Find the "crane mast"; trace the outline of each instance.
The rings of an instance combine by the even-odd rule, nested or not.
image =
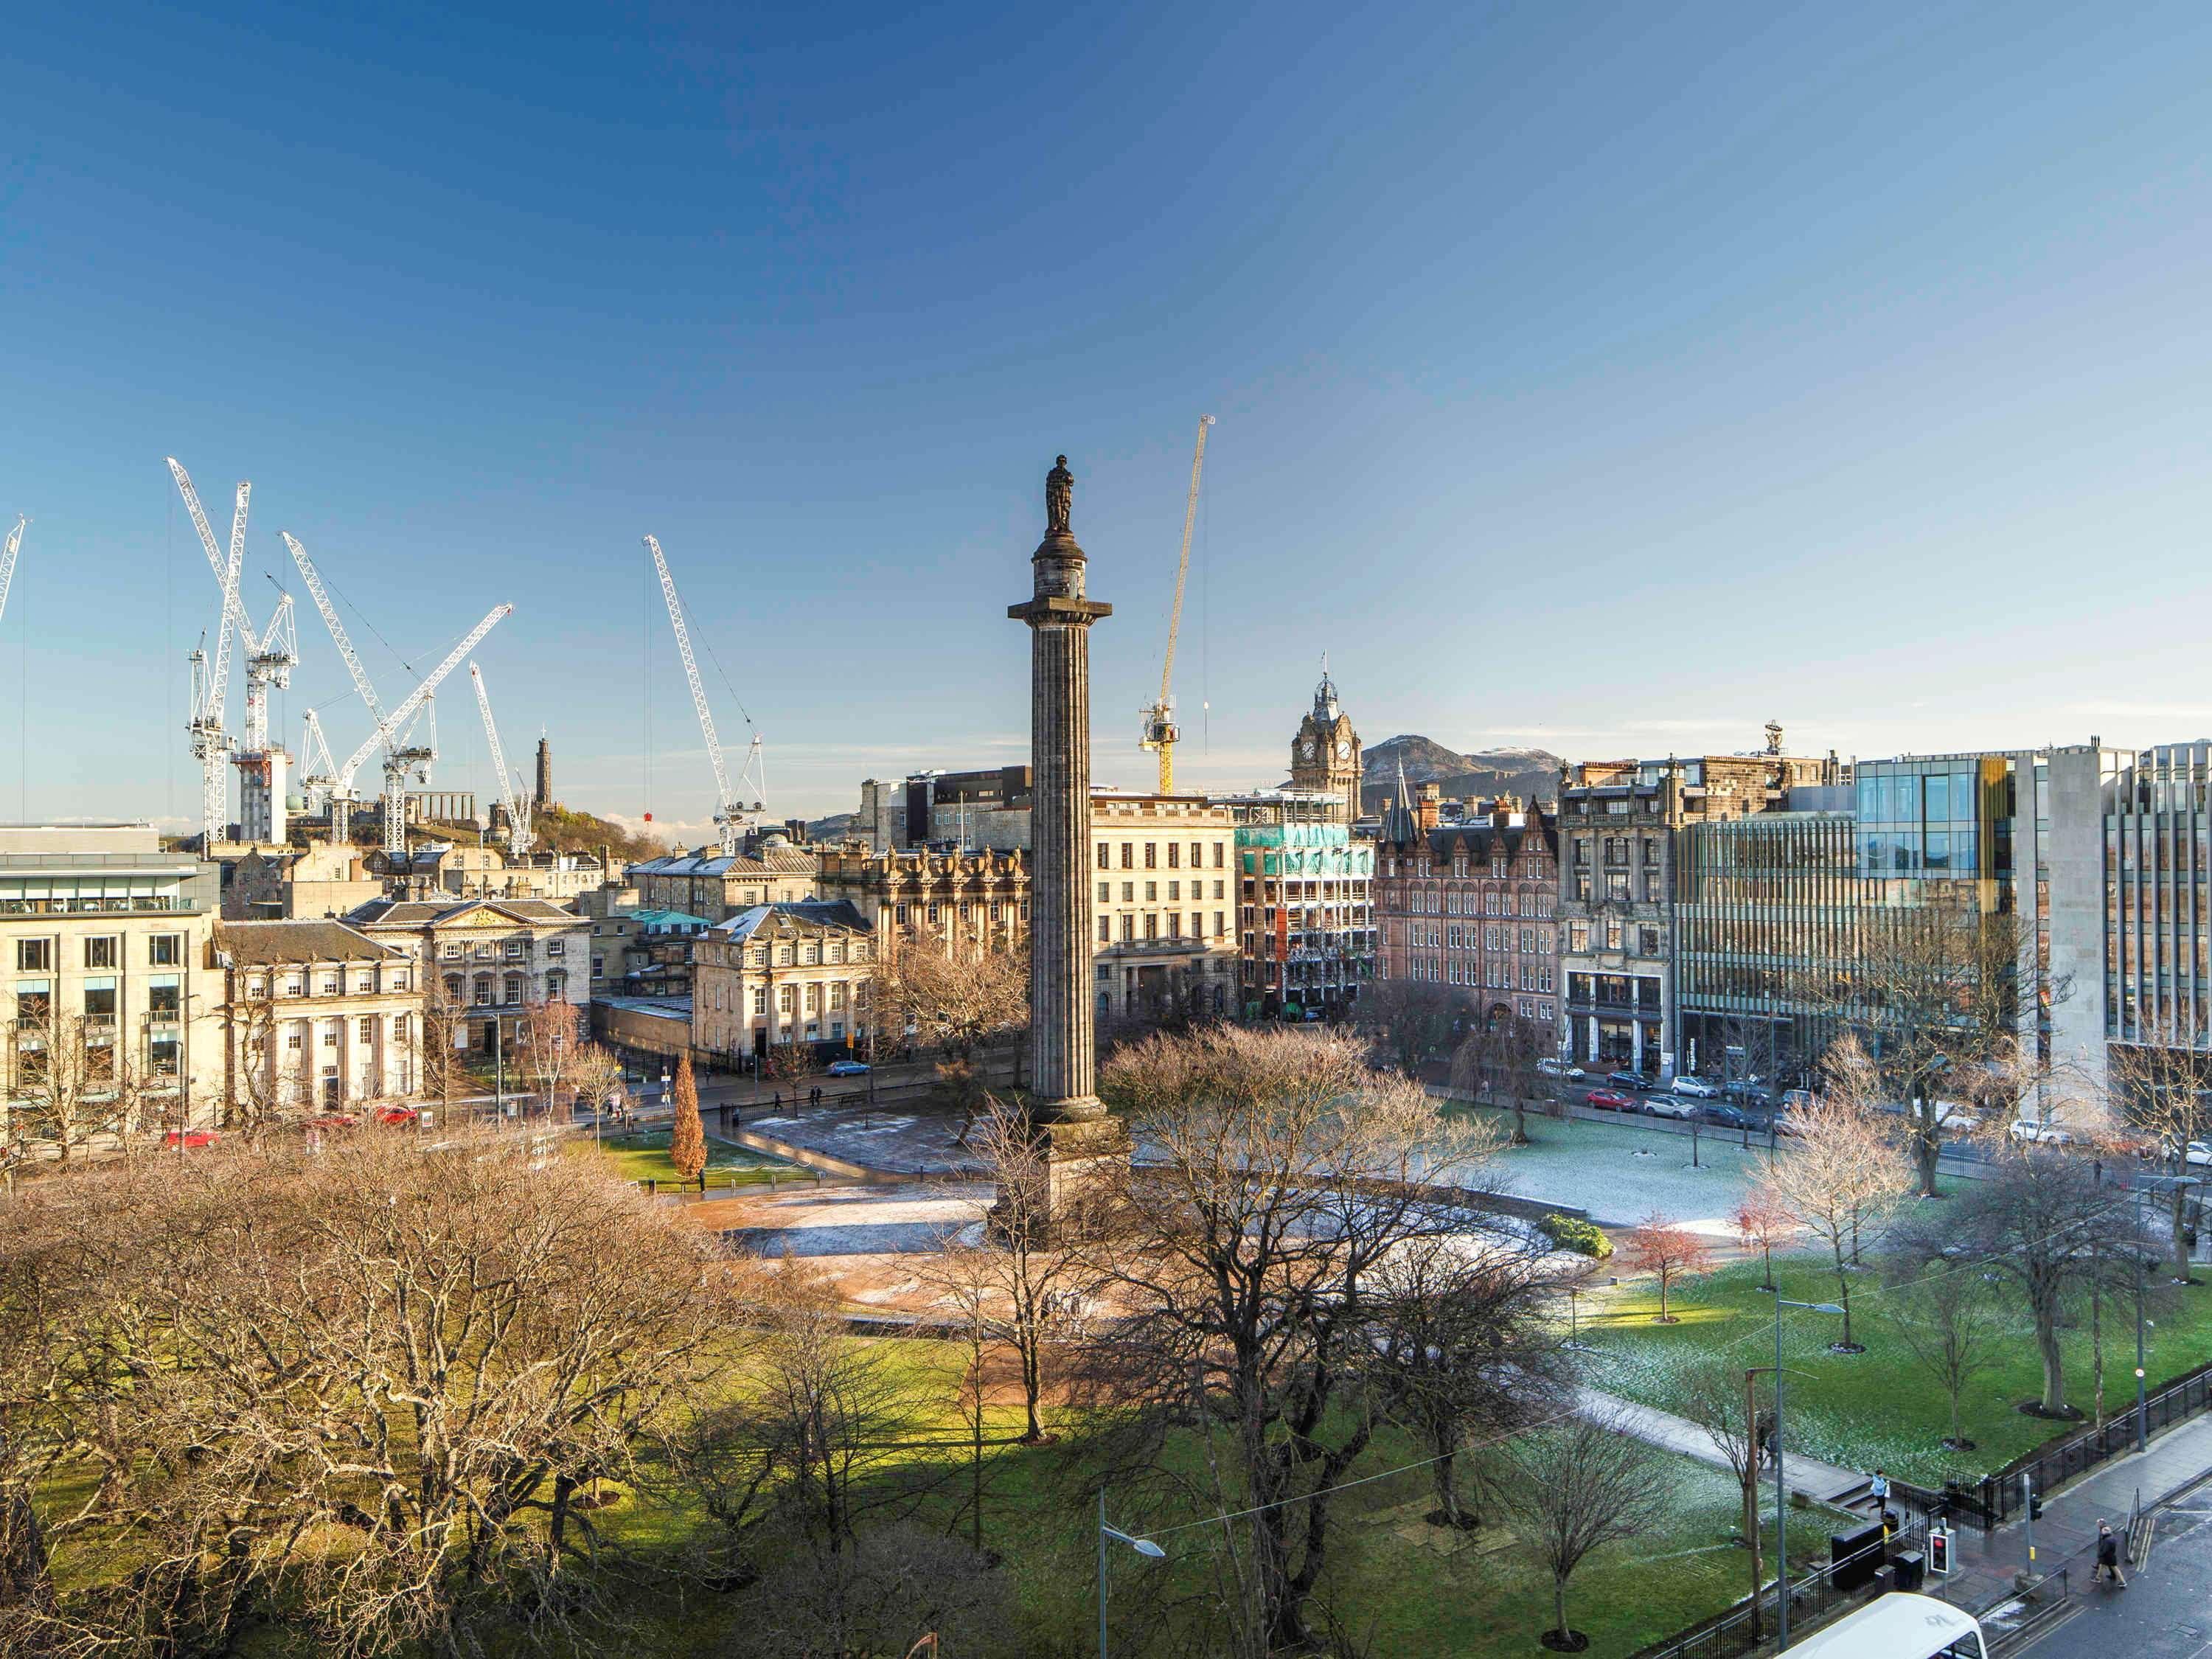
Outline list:
[[[509,854],[519,857],[527,854],[534,840],[531,825],[531,805],[528,797],[514,787],[506,763],[484,680],[477,665],[471,662],[470,670],[502,804],[509,817]]]
[[[225,769],[227,759],[238,744],[223,728],[223,717],[234,631],[244,614],[238,591],[251,489],[251,482],[240,481],[236,489],[232,532],[228,552],[218,570],[223,597],[213,658],[202,647],[191,653],[193,712],[188,726],[192,752],[202,767],[203,856],[210,856],[227,832]],[[214,540],[182,468],[171,464],[211,554]]]
[[[1171,684],[1204,458],[1209,429],[1215,424],[1215,417],[1207,414],[1200,418],[1159,696],[1156,702],[1141,710],[1140,748],[1158,751],[1158,791],[1164,795],[1174,790],[1173,751],[1180,736]]]
[[[18,520],[0,547],[0,617],[3,617],[9,592],[18,558],[27,520],[19,515]]]
[[[306,710],[302,743],[301,786],[309,811],[319,811],[328,804],[337,768],[314,708]]]
[[[754,784],[756,798],[749,803],[740,800],[732,789],[723,750],[714,726],[684,616],[682,605],[665,556],[655,537],[643,536],[643,544],[653,557],[714,773],[717,803],[714,815],[720,851],[733,854],[738,848],[743,830],[753,816],[763,810],[764,765],[762,739],[757,732],[752,736],[743,779]]]

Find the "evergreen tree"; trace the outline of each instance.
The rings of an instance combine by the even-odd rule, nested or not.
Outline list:
[[[707,1152],[692,1066],[687,1053],[681,1060],[675,1080],[675,1109],[671,1136],[670,1159],[677,1172],[687,1182],[696,1181],[707,1164]]]

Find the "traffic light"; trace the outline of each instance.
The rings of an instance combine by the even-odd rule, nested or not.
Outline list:
[[[2043,1512],[2043,1499],[2039,1493],[2031,1492],[2028,1499],[2028,1517],[2031,1521],[2041,1519]]]
[[[1928,1534],[1928,1570],[1936,1576],[1948,1576],[1951,1569],[1950,1556],[1951,1538],[1947,1529],[1934,1528]]]

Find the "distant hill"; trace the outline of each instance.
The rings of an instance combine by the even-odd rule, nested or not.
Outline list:
[[[536,849],[567,854],[595,854],[600,846],[610,846],[617,863],[637,861],[660,856],[671,850],[667,843],[658,836],[633,832],[617,824],[586,812],[568,809],[556,803],[532,811],[532,826]]]
[[[1378,811],[1394,797],[1401,767],[1409,787],[1435,782],[1446,799],[1504,793],[1547,801],[1556,799],[1560,757],[1543,749],[1510,746],[1470,752],[1454,751],[1425,735],[1400,734],[1364,749],[1361,797],[1364,811]]]
[[[835,814],[809,821],[807,827],[808,837],[816,843],[837,842],[852,833],[858,814],[852,812]]]

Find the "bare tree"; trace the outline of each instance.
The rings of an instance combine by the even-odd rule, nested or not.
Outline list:
[[[1540,1062],[1554,1054],[1557,1044],[1550,1028],[1513,1013],[1495,1012],[1469,1030],[1453,1054],[1451,1086],[1496,1104],[1503,1104],[1513,1113],[1512,1145],[1527,1145],[1526,1112],[1531,1100],[1548,1102],[1553,1096],[1552,1079],[1541,1070]]]
[[[1924,1261],[1954,1254],[1977,1259],[1982,1269],[2010,1282],[2021,1292],[2033,1323],[2044,1381],[2037,1413],[2050,1417],[2068,1416],[2060,1334],[2067,1296],[2087,1283],[2103,1253],[2135,1243],[2132,1206],[2100,1183],[2088,1163],[2065,1146],[2020,1142],[2007,1136],[1993,1143],[1988,1176],[1964,1186],[1940,1218],[1923,1212],[1900,1236],[1906,1250]]]
[[[604,1114],[606,1100],[620,1088],[623,1074],[622,1064],[606,1048],[597,1042],[580,1042],[568,1066],[568,1081],[577,1101],[588,1101],[592,1106],[595,1131]]]
[[[1654,1528],[1666,1513],[1670,1486],[1669,1474],[1657,1455],[1617,1421],[1584,1416],[1510,1443],[1502,1458],[1508,1474],[1507,1504],[1512,1524],[1553,1583],[1554,1624],[1541,1639],[1554,1650],[1577,1651],[1589,1644],[1568,1623],[1565,1591],[1571,1577],[1592,1552],[1607,1543],[1629,1540]]]
[[[1651,1273],[1658,1282],[1661,1306],[1655,1322],[1677,1322],[1669,1311],[1670,1291],[1678,1280],[1710,1273],[1715,1265],[1708,1241],[1656,1209],[1626,1235],[1621,1261],[1632,1272]]]
[[[1861,936],[1841,964],[1802,975],[1794,990],[1820,1020],[1842,1029],[1858,1046],[1859,1065],[1869,1073],[1867,1099],[1906,1105],[1907,1151],[1917,1170],[1921,1197],[1937,1197],[1937,1167],[1946,1127],[1945,1101],[1973,1101],[2005,1108],[2020,1091],[2018,1036],[2021,984],[2033,969],[2033,930],[2015,911],[1984,912],[1977,902],[1940,899],[1916,906],[1872,906],[1864,910]],[[2067,994],[2068,987],[2045,978],[2045,993],[2054,1002]]]
[[[586,1037],[585,1010],[560,998],[538,998],[526,1002],[515,1026],[523,1074],[541,1097],[549,1117],[557,1111],[562,1085],[569,1078],[574,1060]]]
[[[2112,1044],[2106,1049],[2112,1116],[2145,1137],[2166,1172],[2165,1188],[2174,1283],[2185,1285],[2197,1283],[2191,1276],[2188,1195],[2191,1148],[2212,1143],[2212,1066],[2198,1051],[2160,1047]]]
[[[986,1098],[976,1148],[1000,1194],[991,1218],[993,1245],[977,1261],[991,1281],[1006,1340],[1018,1358],[1024,1408],[1024,1443],[1036,1444],[1045,1439],[1041,1413],[1048,1352],[1070,1331],[1071,1313],[1082,1308],[1097,1291],[1100,1275],[1093,1255],[1081,1245],[1079,1229],[1054,1225],[1049,1149],[1025,1114],[992,1096]]]
[[[874,985],[874,1006],[891,1020],[895,1030],[912,1030],[922,1043],[943,1049],[949,1056],[972,1062],[977,1050],[1026,1027],[1028,1023],[1030,963],[1025,943],[993,951],[982,940],[948,940],[927,931],[910,930],[879,963]]]
[[[1458,1030],[1473,1015],[1474,1001],[1461,988],[1431,981],[1392,979],[1375,981],[1364,990],[1352,1008],[1354,1021],[1371,1037],[1379,1063],[1387,1063],[1406,1077],[1415,1077],[1421,1063],[1450,1046]]]
[[[50,1003],[15,1023],[12,1047],[14,1103],[8,1111],[11,1136],[20,1146],[32,1141],[52,1146],[64,1166],[86,1155],[89,1142],[100,1134],[120,1134],[131,1103],[126,1058],[119,1054],[116,1029],[79,1014],[61,1012]]]
[[[1895,1333],[1920,1365],[1943,1391],[1949,1407],[1950,1432],[1942,1443],[1948,1449],[1966,1450],[1975,1447],[1962,1429],[1961,1400],[1975,1381],[2000,1365],[2005,1358],[2006,1322],[1990,1299],[1982,1268],[1940,1257],[1924,1264],[1908,1261],[1909,1273],[1892,1287],[1889,1308]]]
[[[472,1091],[473,1083],[465,1061],[466,1006],[436,972],[426,970],[422,975],[422,1010],[419,1027],[416,1074],[424,1099],[439,1103],[439,1121],[450,1124],[455,1098]]]
[[[1595,1264],[1550,1250],[1543,1239],[1480,1227],[1459,1237],[1419,1237],[1385,1260],[1377,1271],[1377,1309],[1370,1373],[1380,1409],[1420,1436],[1430,1455],[1437,1507],[1426,1516],[1430,1523],[1456,1528],[1480,1525],[1480,1507],[1462,1492],[1458,1480],[1460,1452],[1476,1434],[1528,1425],[1556,1413],[1569,1398],[1574,1364],[1551,1315],[1553,1297],[1590,1275]]]
[[[280,1605],[328,1653],[367,1656],[408,1645],[462,1651],[523,1611],[543,1632],[574,1633],[601,1611],[582,1564],[615,1544],[573,1500],[582,1482],[635,1476],[639,1437],[674,1396],[704,1384],[718,1367],[720,1284],[699,1242],[584,1163],[532,1169],[519,1142],[491,1138],[427,1154],[410,1139],[359,1135],[331,1142],[319,1158],[245,1144],[130,1171],[90,1171],[45,1182],[17,1199],[0,1247],[0,1407],[18,1480],[41,1504],[52,1630],[77,1643],[222,1651],[258,1609]],[[127,1582],[56,1594],[50,1586],[100,1581],[119,1550],[138,1565]],[[84,1480],[43,1500],[38,1473],[67,1465]]]
[[[1370,1071],[1345,1037],[1223,1026],[1178,1037],[1157,1036],[1117,1053],[1100,1071],[1101,1094],[1123,1110],[1148,1156],[1132,1175],[1116,1236],[1099,1260],[1127,1316],[1090,1344],[1091,1358],[1107,1371],[1127,1420],[1154,1437],[1194,1410],[1224,1429],[1249,1506],[1249,1636],[1259,1644],[1290,1650],[1310,1639],[1306,1610],[1328,1560],[1329,1493],[1371,1442],[1376,1419],[1340,1408],[1373,1352],[1384,1261],[1416,1241],[1463,1231],[1468,1219],[1445,1196],[1449,1186],[1474,1180],[1490,1144],[1472,1125],[1440,1119],[1417,1084]]]
[[[1681,1413],[1705,1434],[1731,1472],[1743,1498],[1740,1527],[1752,1552],[1754,1595],[1759,1585],[1759,1527],[1757,1477],[1761,1460],[1760,1438],[1766,1419],[1756,1406],[1749,1370],[1719,1355],[1709,1353],[1692,1360],[1680,1374]]]
[[[1776,1290],[1771,1255],[1776,1243],[1786,1238],[1794,1229],[1793,1218],[1767,1188],[1757,1185],[1745,1193],[1728,1218],[1746,1249],[1756,1248],[1761,1251],[1764,1277],[1760,1289],[1770,1291]]]
[[[1820,1103],[1795,1115],[1798,1133],[1761,1176],[1762,1200],[1780,1209],[1829,1247],[1844,1314],[1838,1352],[1861,1352],[1852,1335],[1850,1306],[1850,1275],[1858,1258],[1863,1233],[1885,1218],[1911,1184],[1881,1117],[1866,1104],[1856,1085],[1868,1073],[1854,1068],[1848,1054],[1831,1069],[1831,1085]]]

